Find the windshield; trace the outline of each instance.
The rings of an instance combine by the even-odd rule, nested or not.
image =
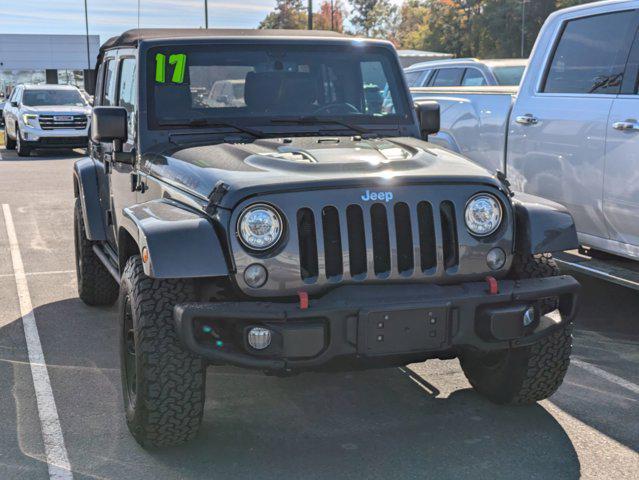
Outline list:
[[[519,65],[517,66],[509,66],[493,67],[492,70],[496,78],[499,85],[510,86],[518,86],[523,75],[525,69],[525,65]]]
[[[71,90],[25,90],[23,96],[22,103],[26,106],[85,106],[86,104],[79,91]]]
[[[311,116],[319,121],[323,118],[340,119],[350,123],[389,124],[407,123],[410,119],[407,99],[399,77],[399,69],[391,52],[385,48],[356,46],[246,45],[208,45],[204,46],[183,45],[170,48],[155,48],[150,51],[149,71],[151,124],[155,126],[172,126],[187,125],[199,120],[206,120],[210,122],[234,120],[243,124],[282,120],[286,118]]]

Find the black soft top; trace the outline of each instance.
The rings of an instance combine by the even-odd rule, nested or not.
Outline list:
[[[209,38],[213,39],[229,37],[282,37],[287,38],[291,37],[336,38],[349,38],[349,36],[338,32],[318,30],[252,29],[131,29],[118,36],[112,37],[103,44],[100,49],[101,53],[111,48],[128,47],[136,47],[140,41],[146,40],[163,39],[190,38]]]

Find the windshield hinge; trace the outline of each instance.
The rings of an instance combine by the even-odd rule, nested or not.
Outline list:
[[[228,192],[229,186],[222,181],[218,181],[215,185],[209,197],[209,202],[206,208],[207,213],[212,216],[216,213],[218,204],[226,193]]]

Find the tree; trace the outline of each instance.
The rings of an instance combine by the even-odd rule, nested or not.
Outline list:
[[[263,29],[303,29],[307,28],[307,13],[301,0],[277,0],[274,11],[268,14],[264,20],[260,23],[258,28]]]
[[[368,37],[383,38],[391,40],[395,37],[396,31],[398,12],[397,7],[388,0],[349,0],[352,10],[350,19],[351,23],[355,29],[355,33]]]
[[[425,40],[429,32],[428,23],[431,12],[428,3],[418,0],[408,0],[401,6],[397,31],[397,40],[399,48],[410,49],[424,49]]]
[[[339,32],[343,32],[343,20],[345,16],[345,10],[342,4],[341,0],[324,0],[320,6],[320,11],[314,15],[314,28],[321,30],[331,30]]]

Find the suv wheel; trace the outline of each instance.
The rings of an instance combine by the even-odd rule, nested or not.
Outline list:
[[[522,405],[535,403],[552,395],[560,386],[568,368],[572,346],[572,324],[568,324],[561,328],[542,338],[533,345],[487,353],[477,352],[464,352],[460,359],[461,366],[468,380],[476,391],[497,403]],[[558,275],[559,271],[550,254],[516,257],[511,274],[517,278],[538,278]],[[547,313],[556,307],[556,299],[549,299],[542,303],[543,313]]]
[[[175,304],[194,300],[192,283],[181,280],[157,280],[145,276],[139,255],[128,260],[122,276],[119,307],[120,327],[121,374],[127,426],[138,443],[144,447],[170,446],[185,443],[195,436],[201,423],[204,408],[205,380],[205,365],[201,359],[184,349],[175,331],[173,320],[173,308]]]
[[[22,140],[21,137],[19,129],[16,128],[16,151],[19,157],[26,157],[30,156],[31,152],[31,148],[27,146],[24,145]]]
[[[4,130],[4,145],[7,150],[14,150],[16,147],[16,143],[15,139],[10,139],[7,129],[7,125],[5,121]]]
[[[74,236],[78,293],[81,300],[85,303],[92,306],[103,305],[112,305],[118,299],[119,286],[115,280],[97,256],[93,250],[94,243],[87,239],[79,197],[76,198],[74,212]]]

